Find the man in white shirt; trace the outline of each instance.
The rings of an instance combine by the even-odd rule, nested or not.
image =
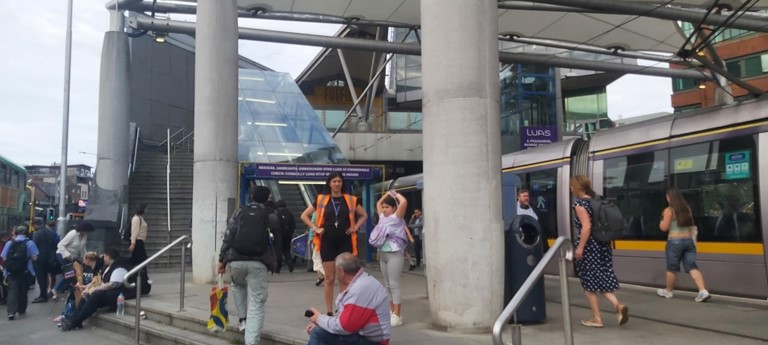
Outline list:
[[[120,261],[120,255],[118,249],[110,249],[105,253],[104,260],[106,267],[103,272],[102,276],[103,284],[91,289],[83,291],[82,298],[73,316],[62,321],[61,327],[62,331],[69,331],[75,329],[82,328],[82,322],[95,313],[99,308],[109,306],[115,306],[118,295],[124,291],[123,286],[124,281],[127,271]],[[83,286],[78,286],[79,289],[83,289]]]
[[[524,215],[528,215],[532,217],[538,221],[538,216],[536,211],[530,204],[530,197],[528,189],[521,188],[517,193],[516,214],[519,216]]]

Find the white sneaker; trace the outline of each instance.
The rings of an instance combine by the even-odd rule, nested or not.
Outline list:
[[[238,323],[238,329],[240,332],[244,332],[246,328],[246,320],[240,320]]]
[[[394,327],[401,326],[403,323],[402,317],[392,313],[391,316],[391,327]]]
[[[665,289],[658,289],[657,291],[657,295],[661,297],[668,298],[673,298],[673,292],[671,292]]]
[[[694,300],[696,301],[694,302],[705,302],[709,301],[711,297],[710,293],[706,290],[700,290],[698,294]]]

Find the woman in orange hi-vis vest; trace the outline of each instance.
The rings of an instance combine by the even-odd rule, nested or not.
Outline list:
[[[335,276],[335,257],[342,253],[349,252],[357,256],[357,232],[367,219],[367,214],[355,196],[344,193],[344,180],[341,172],[331,172],[326,181],[326,194],[319,194],[314,206],[309,206],[301,215],[301,220],[315,232],[314,240],[315,250],[319,251],[325,273],[325,286],[324,293],[327,310],[330,316],[333,312],[333,291]],[[315,224],[312,223],[310,217],[317,210]],[[339,290],[343,291],[346,287],[341,285]],[[354,219],[357,213],[358,218]]]

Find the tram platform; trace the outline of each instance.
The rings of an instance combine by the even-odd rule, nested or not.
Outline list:
[[[616,295],[630,308],[630,321],[619,328],[615,320],[615,315],[607,301],[601,300],[605,328],[595,329],[581,326],[578,320],[590,318],[590,313],[578,281],[570,279],[570,291],[575,344],[601,345],[606,344],[696,344],[700,345],[743,344],[768,344],[768,328],[765,323],[768,318],[768,301],[714,295],[710,303],[694,303],[694,293],[677,291],[673,299],[656,297],[655,288],[623,285]],[[306,344],[308,337],[304,330],[308,322],[303,313],[308,306],[319,307],[323,305],[323,288],[314,286],[315,274],[298,270],[292,273],[285,272],[270,276],[269,292],[262,344]],[[402,277],[404,326],[393,328],[391,344],[492,344],[490,332],[479,334],[459,334],[442,332],[432,327],[426,289],[426,279],[422,271],[404,272]],[[193,284],[188,278],[186,286],[186,306],[184,312],[177,312],[179,300],[179,272],[150,273],[154,283],[151,295],[142,299],[142,307],[150,319],[176,318],[202,325],[208,320],[210,285]],[[563,344],[562,310],[557,277],[546,277],[547,319],[545,323],[523,326],[522,344]],[[230,323],[230,331],[217,336],[227,338],[230,343],[236,343],[242,336],[236,329],[236,325]],[[229,309],[231,322],[238,320],[230,291]],[[367,267],[368,271],[380,279],[380,272],[374,267]],[[509,342],[509,332],[505,330],[504,339]],[[182,326],[185,330],[195,328],[190,326]],[[130,308],[134,301],[129,301]]]

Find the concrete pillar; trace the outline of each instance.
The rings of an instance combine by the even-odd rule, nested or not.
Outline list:
[[[95,179],[95,187],[92,191],[86,219],[94,220],[117,221],[124,187],[128,184],[129,146],[130,92],[130,62],[128,38],[123,31],[122,14],[111,11],[111,19],[110,30],[105,33],[101,55],[98,116],[97,151],[97,161]]]
[[[503,285],[503,237],[501,203],[501,151],[498,67],[497,4],[491,1],[421,0],[423,97],[424,206],[426,240],[428,289],[431,315],[437,326],[451,331],[472,332],[487,332],[502,309]]]
[[[226,227],[228,215],[228,205],[236,197],[237,185],[237,138],[238,52],[237,9],[235,0],[198,0],[197,12],[195,78],[195,126],[192,235],[193,276],[195,283],[204,283],[213,280],[222,235]]]

